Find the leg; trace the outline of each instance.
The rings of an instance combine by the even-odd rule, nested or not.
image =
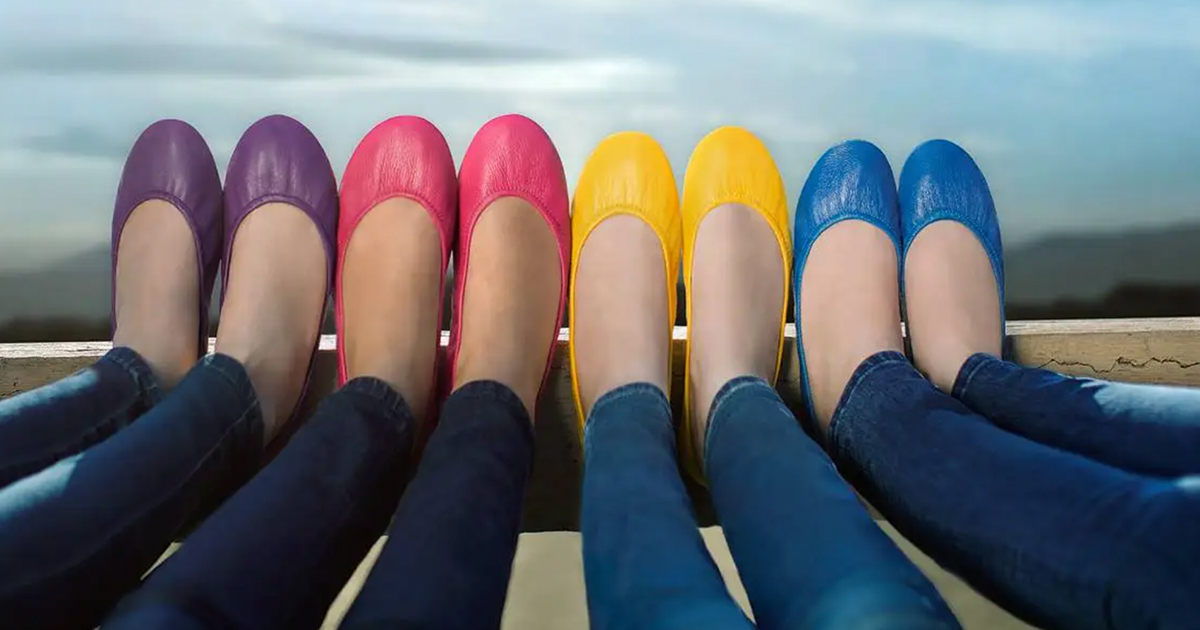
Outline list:
[[[401,491],[404,467],[411,448],[414,419],[405,403],[387,383],[373,377],[360,377],[330,396],[278,456],[189,536],[182,548],[154,571],[137,591],[126,597],[105,623],[104,628],[173,628],[182,623],[209,628],[319,628],[329,606],[368,550],[384,531]]]
[[[687,491],[680,476],[676,453],[676,438],[669,403],[659,386],[648,383],[630,383],[604,394],[592,405],[585,431],[585,464],[581,526],[585,578],[591,627],[597,630],[726,629],[754,627],[731,596],[700,535]]]
[[[855,366],[815,377],[813,396],[832,456],[847,477],[902,533],[986,595],[1038,626],[1056,628],[1184,628],[1198,613],[1195,598],[1200,542],[1186,531],[1200,509],[1195,488],[1149,480],[1004,432],[936,388],[946,373],[930,368],[931,384],[897,351],[899,336],[895,306],[851,322],[846,311],[854,304],[832,292],[841,283],[869,291],[869,298],[895,305],[898,291],[894,246],[869,229],[861,232],[841,231],[841,247],[821,253],[826,263],[807,271],[800,295],[806,356],[811,343],[820,346],[832,367]],[[912,301],[923,288],[905,281],[909,322],[918,361],[932,352],[951,357],[972,343],[999,343],[995,283],[991,283],[990,315],[969,306],[983,301],[968,299],[941,306],[943,311],[974,316],[939,328],[946,336],[930,335],[920,309]],[[913,195],[914,199],[976,198],[957,189]],[[881,176],[866,195],[880,197],[892,178]],[[946,220],[924,229],[920,240],[937,233],[930,231],[953,223]],[[810,308],[815,295],[824,297],[819,308]],[[915,177],[911,181],[927,183],[937,178]],[[829,237],[822,236],[812,256]],[[923,348],[922,339],[938,342]],[[843,181],[834,177],[834,191]]]
[[[344,246],[340,311],[350,325],[343,333],[349,347],[344,368],[351,381],[325,401],[279,456],[189,537],[184,547],[157,569],[137,592],[126,599],[104,628],[168,628],[184,622],[212,628],[318,628],[330,604],[369,549],[384,532],[397,505],[412,451],[417,419],[401,393],[417,396],[423,405],[431,387],[439,322],[436,316],[441,297],[439,235],[425,208],[410,200],[393,199],[372,207]]]
[[[760,628],[810,628],[951,629],[960,627],[936,590],[876,524],[819,446],[807,436],[774,390],[757,377],[740,377],[727,384],[715,398],[707,439],[705,468],[717,511]]]
[[[902,199],[906,216],[917,217],[945,211],[944,219],[917,229],[904,259],[905,295],[915,363],[943,391],[952,394],[999,426],[1031,439],[1130,471],[1158,476],[1178,476],[1200,472],[1200,391],[1120,384],[1064,377],[1048,371],[1025,369],[999,360],[1001,342],[1002,265],[996,216],[985,179],[966,152],[951,143],[934,141],[915,150],[901,176]],[[954,198],[959,202],[947,211],[929,200]]]
[[[172,388],[207,350],[207,310],[219,256],[220,182],[213,159],[202,137],[191,127],[181,121],[160,121],[141,134],[125,164],[114,210],[112,239],[113,263],[113,351],[89,368],[47,387],[0,402],[0,487],[45,468],[61,458],[76,454],[122,429],[157,402],[164,391]]]
[[[700,535],[689,497],[680,474],[671,410],[665,392],[669,390],[674,279],[680,248],[676,190],[665,154],[647,135],[626,133],[606,138],[590,157],[577,190],[574,220],[578,249],[574,263],[572,322],[573,364],[581,408],[590,411],[583,428],[584,472],[581,523],[584,571],[591,628],[598,630],[650,630],[673,628],[754,628],[728,591]],[[634,209],[620,214],[605,214],[613,207]]]
[[[222,354],[205,357],[162,402],[118,435],[0,490],[0,607],[13,627],[62,628],[94,626],[106,610],[148,570],[196,511],[217,501],[247,478],[257,466],[263,445],[262,428],[257,402],[245,371],[238,362]]]
[[[202,359],[164,401],[116,436],[0,491],[0,607],[18,620],[15,625],[45,628],[92,626],[126,590],[131,589],[190,519],[208,512],[256,471],[270,429],[255,382],[272,383],[264,374],[289,373],[294,356],[288,351],[297,345],[313,347],[325,284],[319,272],[327,258],[316,228],[296,207],[278,203],[273,210],[260,210],[240,227],[234,245],[240,259],[232,274],[226,309],[242,300],[243,291],[287,313],[287,317],[269,318],[270,311],[259,311],[259,318],[226,318],[217,339],[222,352]],[[251,163],[272,167],[295,156],[266,151]],[[297,322],[313,322],[307,339],[282,338],[304,330]],[[230,339],[264,339],[254,347],[231,343]],[[245,139],[238,150],[257,151],[274,145],[245,146]],[[272,246],[281,238],[288,238],[286,253]],[[235,186],[242,179],[236,171],[226,180]],[[288,389],[300,389],[300,382],[289,384]],[[333,190],[332,173],[325,184]]]
[[[1193,527],[1200,517],[1200,485],[1191,478],[1174,483],[1146,479],[1034,442],[999,429],[928,383],[899,353],[884,352],[867,359],[851,377],[834,418],[830,436],[832,455],[849,477],[900,531],[945,566],[961,575],[983,593],[1037,626],[1081,628],[1187,628],[1199,617],[1200,549]]]
[[[932,585],[879,528],[825,454],[804,431],[770,384],[775,377],[787,277],[776,236],[760,211],[738,204],[712,209],[700,223],[692,261],[689,371],[694,410],[703,413],[693,420],[695,452],[705,454],[704,471],[720,521],[752,605],[758,627],[770,629],[899,628],[959,628],[956,621]],[[730,189],[745,190],[756,173],[742,173],[722,162],[722,177],[741,180]],[[807,262],[821,265],[824,248]],[[692,186],[712,185],[717,176]],[[693,166],[704,157],[693,156]]]
[[[981,353],[972,356],[963,365],[952,391],[966,405],[998,426],[1043,444],[1085,456],[1131,472],[1161,477],[1176,477],[1200,473],[1200,390],[1176,387],[1128,384],[1067,377],[1047,370],[1024,368]]]
[[[510,116],[488,123],[466,153],[459,181],[463,212],[456,256],[459,336],[454,366],[454,390],[445,403],[416,472],[397,509],[387,541],[360,594],[342,622],[342,628],[385,627],[467,629],[499,627],[520,529],[523,501],[533,459],[533,414],[560,320],[562,283],[560,244],[546,218],[553,211],[502,193],[507,190],[533,191],[529,199],[566,198],[565,183],[558,190],[553,178],[529,175],[562,168],[546,136],[528,120]],[[566,220],[566,203],[556,209]],[[477,141],[487,133],[492,141]]]
[[[498,628],[519,533],[524,494],[532,462],[533,435],[529,415],[514,391],[494,381],[478,381],[458,389],[447,401],[417,471],[395,513],[388,540],[359,595],[343,622],[341,628],[411,627],[418,628]]]

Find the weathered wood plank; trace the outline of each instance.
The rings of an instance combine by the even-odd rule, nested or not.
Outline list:
[[[1073,375],[1124,381],[1200,386],[1200,318],[1093,320],[1029,322],[1009,322],[1009,347],[1013,359],[1025,365],[1044,367]],[[561,334],[548,387],[538,410],[535,472],[527,500],[525,526],[528,531],[576,530],[577,526],[581,464],[581,453],[571,389],[565,329]],[[108,342],[86,343],[0,344],[0,399],[46,384],[87,366],[109,349]],[[311,391],[305,404],[311,410],[315,403],[333,389],[336,371],[333,336],[322,337]],[[794,410],[800,413],[800,374],[795,348],[795,328],[789,325],[786,335],[785,361],[778,386],[783,397]],[[674,331],[675,371],[672,398],[677,407],[682,391],[682,354],[686,330],[678,326]],[[706,498],[701,490],[692,488],[702,523],[714,522]]]

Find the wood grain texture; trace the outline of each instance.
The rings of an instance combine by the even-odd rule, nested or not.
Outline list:
[[[1009,322],[1007,348],[1012,359],[1026,366],[1043,367],[1071,375],[1120,381],[1200,386],[1200,318]],[[570,531],[578,529],[579,495],[582,458],[571,388],[565,329],[560,336],[549,383],[538,409],[534,474],[525,505],[525,529],[529,531]],[[0,398],[5,398],[61,378],[90,364],[110,348],[108,343],[0,344]],[[785,343],[785,360],[777,386],[783,398],[796,414],[804,413],[800,395],[800,371],[795,346],[795,327],[788,325]],[[313,382],[304,406],[309,410],[334,387],[336,371],[333,336],[324,336],[321,341]],[[675,367],[672,400],[678,414],[683,379],[682,360],[686,330],[678,326],[674,332]],[[703,489],[690,487],[702,525],[714,523],[711,507]]]

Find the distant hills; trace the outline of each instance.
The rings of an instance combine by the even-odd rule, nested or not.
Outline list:
[[[42,318],[53,317],[86,319],[107,318],[111,300],[110,251],[108,246],[89,250],[37,269],[8,273],[0,273],[0,323],[17,318]]]
[[[1006,249],[1007,292],[1010,311],[1037,314],[1058,303],[1087,314],[1087,305],[1122,300],[1121,310],[1136,315],[1140,301],[1168,299],[1176,310],[1189,307],[1194,293],[1200,297],[1200,223],[1109,234],[1083,234],[1051,236]],[[110,299],[109,248],[101,246],[35,270],[0,274],[0,326],[15,320],[107,320]],[[1132,287],[1155,287],[1153,296]]]
[[[1007,292],[1010,303],[1035,305],[1061,300],[1098,300],[1122,285],[1149,285],[1183,287],[1200,287],[1200,224],[1186,224],[1151,230],[1140,230],[1109,234],[1085,234],[1052,236],[1007,249],[1005,255]]]

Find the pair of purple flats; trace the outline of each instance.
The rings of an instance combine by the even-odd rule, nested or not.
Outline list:
[[[326,294],[332,286],[338,211],[337,181],[329,161],[317,138],[303,125],[290,117],[275,115],[256,122],[243,135],[230,159],[223,188],[212,153],[201,135],[189,124],[176,120],[159,121],[146,129],[135,143],[125,165],[116,198],[111,235],[113,300],[112,327],[116,327],[116,267],[120,238],[126,222],[133,210],[146,201],[161,200],[172,204],[188,222],[195,241],[200,290],[199,303],[198,357],[208,352],[209,307],[218,268],[222,268],[222,303],[228,286],[231,254],[238,226],[256,209],[270,203],[285,203],[302,209],[317,226],[326,252]]]

